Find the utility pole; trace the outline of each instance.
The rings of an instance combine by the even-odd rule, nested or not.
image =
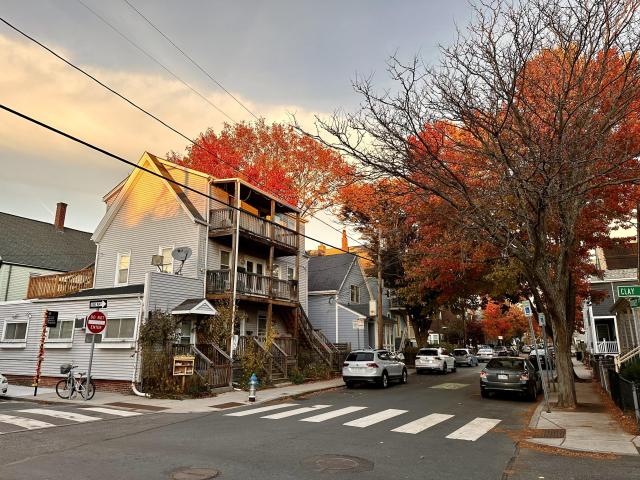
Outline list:
[[[377,261],[377,325],[378,335],[377,348],[383,348],[384,330],[382,306],[382,293],[383,289],[382,268],[382,244],[381,229],[378,225],[378,238]]]

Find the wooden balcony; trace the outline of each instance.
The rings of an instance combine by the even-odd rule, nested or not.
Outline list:
[[[79,291],[85,289],[92,288],[93,284],[94,270],[94,266],[89,267],[89,268],[77,271],[50,275],[36,276],[30,277],[28,286],[27,299],[40,298],[56,298],[65,296]]]
[[[237,272],[237,293],[250,298],[253,297],[257,299],[273,299],[293,303],[298,302],[298,295],[297,282],[277,279],[267,276],[243,272]],[[207,273],[207,294],[212,295],[227,294],[231,293],[232,289],[230,270],[209,270]]]
[[[619,354],[618,346],[617,341],[613,340],[603,340],[595,342],[595,354],[615,355]]]
[[[239,227],[240,235],[258,242],[268,245],[273,245],[282,252],[290,254],[296,254],[298,246],[297,234],[296,231],[283,226],[277,225],[249,213],[240,211],[239,216]],[[224,236],[233,234],[233,208],[221,208],[210,210],[209,236],[213,237]]]

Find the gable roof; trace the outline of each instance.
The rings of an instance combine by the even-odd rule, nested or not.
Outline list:
[[[142,167],[146,162],[149,167],[145,167],[161,176],[160,181],[164,183],[174,196],[176,200],[191,219],[193,221],[199,223],[206,224],[205,220],[191,201],[186,194],[183,188],[166,179],[174,179],[166,167],[165,162],[149,152],[144,152],[137,165]],[[117,213],[132,189],[135,181],[140,175],[149,173],[136,167],[122,184],[122,182],[112,189],[104,198],[107,198],[117,191],[117,195],[111,206],[98,225],[92,237],[94,241],[99,242],[108,227],[115,218]],[[200,172],[196,172],[176,164],[171,163],[171,167],[187,171],[208,178],[208,176]]]
[[[64,272],[79,270],[95,263],[96,246],[91,240],[91,233],[65,227],[63,231],[58,231],[53,224],[0,212],[0,258],[3,263],[21,265]]]
[[[310,257],[308,264],[308,291],[314,291],[339,290],[352,265],[358,259],[354,255],[348,254],[342,254],[340,255],[318,256]]]

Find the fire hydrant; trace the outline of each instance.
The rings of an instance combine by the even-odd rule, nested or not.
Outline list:
[[[249,381],[249,401],[251,402],[255,402],[256,398],[256,389],[258,384],[258,380],[255,374],[256,373],[253,373]]]

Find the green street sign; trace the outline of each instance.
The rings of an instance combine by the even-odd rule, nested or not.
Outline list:
[[[627,286],[617,286],[618,296],[621,297],[640,297],[640,285],[631,285]]]
[[[631,298],[630,297],[629,302],[631,308],[636,308],[640,307],[640,298]]]

